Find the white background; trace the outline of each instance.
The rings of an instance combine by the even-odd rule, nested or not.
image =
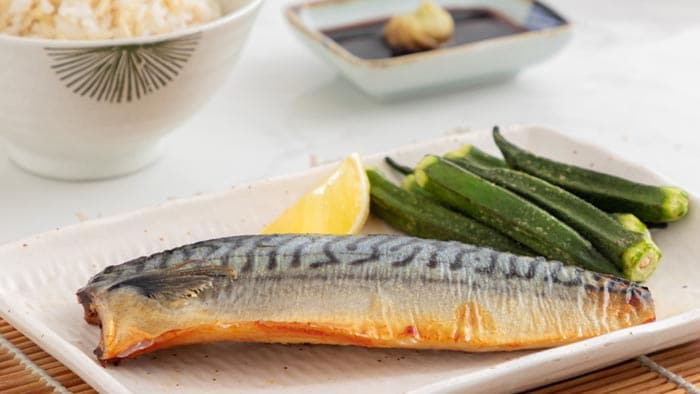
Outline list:
[[[548,2],[575,23],[574,39],[566,49],[550,61],[523,72],[516,80],[459,92],[388,103],[376,102],[351,87],[296,40],[281,13],[287,2],[267,0],[239,62],[226,85],[214,95],[208,105],[165,141],[166,155],[154,165],[132,176],[97,182],[72,183],[47,180],[22,172],[0,152],[0,243],[85,220],[154,205],[171,198],[226,189],[235,184],[307,169],[314,162],[331,161],[355,151],[367,154],[449,133],[489,128],[495,124],[543,124],[572,135],[603,144],[628,158],[666,175],[693,193],[700,193],[700,51],[700,4],[697,0],[675,1],[630,0],[602,1],[561,0]]]

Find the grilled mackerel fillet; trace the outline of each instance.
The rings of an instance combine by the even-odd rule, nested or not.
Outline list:
[[[87,322],[101,325],[101,340],[95,352],[101,361],[134,357],[150,351],[178,345],[222,341],[304,343],[473,351],[513,350],[556,346],[654,320],[654,306],[649,289],[628,281],[539,258],[523,257],[465,244],[386,235],[332,236],[310,235],[249,235],[203,241],[106,268],[77,293]]]

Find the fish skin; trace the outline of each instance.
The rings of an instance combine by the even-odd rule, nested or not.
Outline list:
[[[134,357],[150,351],[178,345],[221,341],[307,343],[472,351],[517,350],[556,346],[655,320],[654,306],[649,289],[626,280],[539,258],[523,257],[466,244],[389,235],[330,236],[318,235],[249,235],[203,241],[105,268],[76,293],[84,309],[86,322],[101,325],[101,339],[95,353],[103,361]]]

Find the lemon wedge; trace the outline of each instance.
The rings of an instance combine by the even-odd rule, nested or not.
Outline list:
[[[318,185],[308,192],[295,203],[281,214],[278,218],[262,230],[262,234],[293,233],[343,234],[356,234],[361,230],[369,215],[369,182],[358,154],[354,153],[341,162],[339,166]]]

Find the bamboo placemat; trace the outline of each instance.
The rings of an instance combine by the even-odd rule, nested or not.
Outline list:
[[[7,323],[7,322],[0,318],[0,393],[7,394],[42,393],[65,393],[69,392],[82,394],[95,393],[95,391],[80,378]]]
[[[569,393],[603,394],[610,393],[635,394],[639,393],[662,394],[700,393],[700,341],[695,341],[628,361],[591,373],[543,387],[530,392],[534,394]],[[82,394],[95,393],[93,389],[72,372],[7,323],[0,317],[0,394],[48,393],[78,393]]]

